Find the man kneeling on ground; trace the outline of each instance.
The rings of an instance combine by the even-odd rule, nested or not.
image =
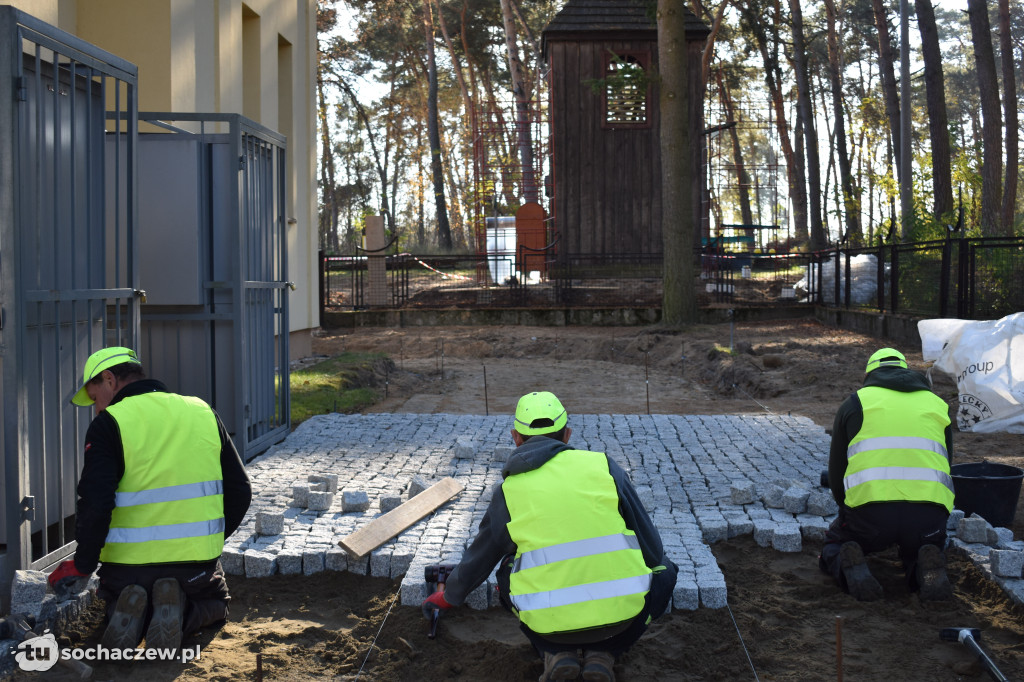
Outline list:
[[[943,550],[946,539],[946,524],[955,499],[949,465],[952,457],[952,434],[947,404],[931,391],[926,377],[909,369],[904,355],[893,348],[883,348],[872,354],[867,363],[864,386],[844,400],[834,419],[828,470],[828,482],[840,511],[827,532],[819,564],[822,571],[833,576],[840,586],[861,602],[881,599],[883,589],[868,569],[864,553],[879,552],[897,544],[910,591],[919,590],[921,600],[946,600],[952,596]]]
[[[653,619],[666,612],[678,569],[665,555],[661,539],[622,468],[606,454],[572,449],[568,444],[572,430],[567,427],[567,412],[551,392],[533,392],[519,399],[511,434],[517,448],[508,459],[476,537],[459,564],[448,577],[444,587],[424,601],[424,609],[461,605],[471,591],[485,581],[497,563],[498,595],[503,606],[519,617],[521,629],[544,660],[543,680],[574,680],[582,673],[585,680],[614,682],[613,663],[638,640]]]
[[[109,649],[135,648],[145,635],[147,648],[178,650],[182,637],[226,618],[230,599],[220,560],[225,538],[238,528],[251,502],[251,484],[240,458],[217,413],[201,399],[173,394],[161,382],[145,378],[142,365],[133,349],[112,346],[93,353],[85,364],[82,385],[71,401],[78,406],[93,406],[96,415],[87,429],[83,470],[78,486],[75,558],[61,563],[48,578],[52,586],[90,575],[100,561],[98,596],[106,601],[108,621],[101,643]]]

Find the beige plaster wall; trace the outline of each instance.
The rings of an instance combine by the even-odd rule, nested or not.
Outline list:
[[[139,66],[139,111],[241,113],[287,137],[288,215],[288,273],[297,288],[290,296],[290,327],[295,341],[319,324],[315,167],[315,75],[316,61],[315,0],[66,0],[6,0],[19,9]],[[297,350],[307,345],[292,341]]]

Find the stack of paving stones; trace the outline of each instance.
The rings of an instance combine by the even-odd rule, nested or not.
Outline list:
[[[259,578],[277,573],[310,575],[325,570],[345,570],[359,574],[401,580],[401,604],[417,607],[427,595],[424,571],[429,564],[457,564],[472,539],[512,449],[509,417],[438,414],[317,415],[299,426],[284,442],[248,464],[255,497],[242,526],[226,543],[222,562],[227,573]],[[671,606],[677,610],[726,607],[727,585],[710,547],[714,542],[750,534],[759,545],[786,552],[800,552],[804,540],[820,542],[837,509],[829,491],[818,486],[819,473],[827,467],[828,434],[806,417],[771,415],[571,415],[572,447],[608,453],[630,475],[638,494],[662,536],[667,554],[680,568]],[[446,476],[463,483],[465,491],[362,558],[351,557],[338,544],[340,540]],[[468,606],[479,609],[497,606],[494,573],[468,597]],[[1013,558],[994,556],[997,568],[1010,572]],[[994,563],[988,550],[982,562]]]
[[[16,570],[11,584],[11,606],[9,614],[24,617],[38,635],[48,630],[56,636],[60,635],[66,627],[76,622],[85,609],[93,602],[98,586],[98,578],[94,575],[82,585],[80,591],[69,594],[60,601],[51,590],[48,594],[47,573],[33,570]],[[14,672],[17,666],[15,657],[20,641],[13,639],[0,640],[0,679],[8,679]]]
[[[954,509],[948,521],[947,530],[950,536],[950,547],[972,561],[987,577],[1000,585],[1012,600],[1019,604],[1024,604],[1024,541],[1014,540],[1012,530],[1002,527],[994,527],[982,517],[976,514],[966,517],[962,511]]]

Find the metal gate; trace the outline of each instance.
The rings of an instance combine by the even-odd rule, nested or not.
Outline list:
[[[72,553],[77,478],[82,464],[82,443],[93,412],[70,405],[87,355],[107,345],[136,345],[140,326],[135,238],[136,208],[134,195],[137,71],[134,65],[12,8],[0,7],[0,362],[0,435],[3,445],[0,593],[6,606],[12,574],[18,568],[43,569]],[[114,130],[117,141],[112,159],[105,154],[105,137]],[[110,186],[124,187],[126,191],[107,193]],[[107,120],[107,109],[120,113]]]
[[[147,298],[142,307],[141,357],[153,376],[164,381],[172,391],[202,397],[218,411],[243,458],[247,461],[287,435],[290,428],[288,321],[288,296],[285,206],[285,141],[282,136],[237,114],[139,113],[141,131],[138,142],[140,274]]]

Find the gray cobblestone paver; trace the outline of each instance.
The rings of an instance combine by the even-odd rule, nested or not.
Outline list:
[[[299,426],[287,439],[247,465],[254,489],[253,503],[240,529],[227,540],[223,560],[225,572],[258,576],[340,570],[366,575],[402,579],[401,604],[418,607],[425,595],[424,568],[433,563],[457,563],[474,536],[509,452],[510,417],[438,414],[328,415],[313,417]],[[727,605],[727,585],[708,544],[749,533],[759,545],[789,552],[799,551],[802,539],[819,542],[837,510],[818,494],[819,473],[827,467],[829,436],[807,417],[772,415],[572,415],[572,447],[608,453],[629,475],[663,539],[667,554],[680,568],[671,606],[676,609],[719,608]],[[380,515],[394,504],[397,492],[408,498],[448,475],[465,485],[464,492],[364,557],[351,557],[338,547],[338,541]],[[342,489],[364,491],[370,505],[352,512],[344,505],[304,505],[301,496],[318,497],[310,483],[322,485],[324,497]],[[466,600],[471,609],[497,606],[494,574]],[[256,531],[256,517],[261,512],[284,515],[281,535],[261,536]],[[987,548],[970,544],[977,561],[990,565]],[[1014,580],[1001,580],[1009,591]]]

